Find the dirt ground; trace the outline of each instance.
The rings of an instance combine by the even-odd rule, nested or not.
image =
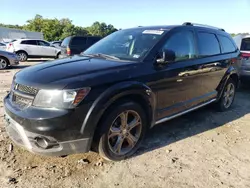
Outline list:
[[[4,113],[2,101],[10,87],[12,78],[17,71],[30,65],[38,63],[34,61],[23,63],[19,66],[0,72],[0,188],[14,187],[27,188],[27,187],[38,188],[52,187],[58,188],[65,187],[69,188],[86,187],[98,187],[102,188],[111,187],[124,187],[128,188],[136,187],[159,188],[157,187],[172,188],[212,188],[216,187],[225,188],[245,188],[250,187],[250,88],[240,88],[237,94],[233,108],[229,111],[221,113],[217,112],[211,107],[204,108],[155,127],[151,130],[141,147],[135,156],[125,161],[114,163],[102,161],[98,154],[92,153],[72,155],[64,158],[44,157],[32,154],[12,144],[7,135],[4,128],[3,115]]]

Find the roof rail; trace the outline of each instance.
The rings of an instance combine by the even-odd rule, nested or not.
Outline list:
[[[188,22],[186,22],[181,25],[190,26],[197,26],[209,28],[215,29],[223,31],[226,31],[224,29],[212,26],[203,24],[194,23]]]

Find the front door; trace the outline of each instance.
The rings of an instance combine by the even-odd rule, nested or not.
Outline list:
[[[51,45],[47,42],[40,40],[38,40],[38,44],[39,46],[41,51],[39,55],[46,57],[55,57],[56,55],[56,49],[55,47],[51,47]]]
[[[154,85],[154,90],[157,91],[157,118],[158,120],[165,117],[170,116],[179,112],[183,111],[188,108],[188,104],[192,103],[192,105],[198,104],[200,98],[203,94],[201,90],[202,84],[200,77],[200,72],[202,68],[197,62],[196,59],[197,55],[195,35],[193,30],[187,30],[185,29],[175,33],[167,39],[163,46],[161,50],[174,52],[175,56],[175,60],[172,62],[167,62],[164,64],[155,66],[155,69],[158,81]]]

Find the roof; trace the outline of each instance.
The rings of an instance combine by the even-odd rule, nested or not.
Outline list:
[[[150,26],[142,26],[131,28],[127,28],[130,29],[134,29],[139,28],[147,30],[170,30],[174,28],[181,27],[193,27],[203,29],[209,30],[213,30],[213,31],[215,30],[222,33],[226,33],[225,31],[219,28],[213,27],[214,26],[205,25],[199,24],[201,25],[166,25]]]
[[[153,30],[151,29],[158,30],[169,30],[176,27],[180,26],[182,25],[160,25],[156,26],[141,26],[132,28],[128,28],[128,29],[132,29],[141,28],[146,30],[150,29]]]

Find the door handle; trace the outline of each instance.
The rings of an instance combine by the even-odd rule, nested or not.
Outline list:
[[[184,80],[182,79],[177,79],[177,82],[182,82]]]

